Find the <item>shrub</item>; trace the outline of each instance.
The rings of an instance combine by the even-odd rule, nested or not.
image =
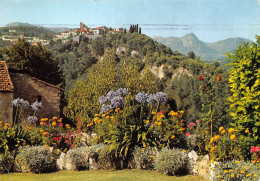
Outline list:
[[[154,147],[150,147],[142,148],[136,146],[133,153],[134,160],[136,164],[137,168],[142,169],[153,169],[154,167],[154,161],[156,157],[157,151],[158,150]]]
[[[255,144],[259,143],[260,137],[260,132],[259,128],[260,124],[260,111],[259,107],[260,99],[260,67],[260,36],[256,36],[257,43],[242,43],[238,48],[238,49],[228,55],[228,57],[231,61],[230,65],[232,65],[229,81],[231,89],[232,95],[229,99],[231,103],[230,108],[230,114],[236,122],[231,126],[236,126],[240,133],[246,137],[245,132],[247,128],[252,135],[255,140]]]
[[[56,163],[54,155],[52,151],[48,148],[44,146],[33,146],[31,147],[23,147],[19,149],[19,153],[16,158],[16,162],[20,167],[20,168],[25,165],[27,165],[29,168],[31,172],[37,173],[41,173],[55,171],[56,169]]]
[[[67,157],[67,161],[68,163],[68,158],[71,162],[71,166],[69,168],[67,165],[67,169],[72,170],[84,170],[89,169],[88,154],[89,156],[90,151],[90,147],[77,147],[79,148],[75,148],[68,151],[66,157]]]
[[[178,175],[188,173],[189,169],[189,163],[188,156],[186,153],[186,151],[178,149],[173,149],[163,148],[155,159],[155,169],[156,169],[160,172],[167,175]]]
[[[257,165],[249,162],[239,161],[232,160],[232,161],[225,162],[221,162],[215,166],[215,176],[214,180],[218,181],[225,180],[238,181],[255,180],[259,180],[260,178],[260,165]]]

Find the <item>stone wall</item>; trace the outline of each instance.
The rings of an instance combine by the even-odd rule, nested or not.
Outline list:
[[[13,93],[11,92],[0,92],[0,121],[4,121],[2,122],[12,124],[13,108],[12,104],[13,98]]]
[[[29,101],[30,105],[36,101],[41,101],[43,105],[44,108],[40,110],[36,115],[40,118],[50,118],[54,116],[60,117],[60,105],[61,95],[63,91],[59,88],[55,86],[30,76],[26,74],[10,74],[15,89],[14,94],[14,98],[22,98],[25,100]],[[29,113],[27,114],[33,114],[31,113],[33,112]]]

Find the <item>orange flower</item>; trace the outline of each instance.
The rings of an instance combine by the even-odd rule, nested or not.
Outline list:
[[[68,124],[64,125],[69,129],[72,127]]]
[[[221,133],[221,134],[225,134],[226,132],[226,130],[222,130]]]
[[[54,125],[54,128],[57,124],[55,120],[52,124],[53,127]]]
[[[174,139],[175,137],[175,135],[173,135],[172,134],[171,139]]]
[[[214,153],[215,147],[212,147],[210,150],[211,154],[213,151]]]
[[[163,124],[160,122],[159,121],[158,126],[161,126]]]
[[[233,140],[231,141],[235,140],[236,136],[237,135],[231,135],[230,138],[230,140]]]
[[[43,131],[45,130],[40,130],[41,133],[45,132]]]
[[[182,131],[186,130],[184,129],[186,128],[181,128]]]
[[[249,129],[247,128],[245,131],[245,133],[249,133]]]
[[[151,128],[155,127],[153,126],[155,125],[151,125]]]
[[[33,129],[31,128],[33,127],[28,127],[29,130]]]

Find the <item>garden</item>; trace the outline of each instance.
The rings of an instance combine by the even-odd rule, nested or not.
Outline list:
[[[142,170],[158,172],[170,176],[177,176],[198,175],[210,180],[260,180],[260,108],[260,37],[257,43],[244,44],[228,55],[232,67],[227,78],[231,94],[228,98],[228,114],[233,118],[230,122],[218,120],[218,113],[216,108],[220,107],[218,95],[222,92],[225,77],[220,74],[212,75],[206,72],[192,78],[198,80],[200,96],[203,97],[203,104],[201,108],[201,119],[187,119],[187,114],[191,111],[174,107],[168,97],[168,93],[161,91],[150,72],[145,69],[140,76],[136,65],[129,60],[120,63],[121,71],[115,69],[117,63],[111,51],[107,51],[104,57],[106,61],[97,63],[88,73],[87,80],[82,79],[78,80],[68,94],[68,105],[63,109],[64,117],[38,118],[37,115],[44,107],[41,102],[36,102],[30,105],[28,101],[19,98],[12,100],[15,112],[13,125],[0,121],[0,128],[0,173],[17,172],[42,174],[65,170],[82,172],[88,170],[93,174],[93,170],[120,170],[129,169],[145,174]],[[23,116],[30,112],[30,117]]]

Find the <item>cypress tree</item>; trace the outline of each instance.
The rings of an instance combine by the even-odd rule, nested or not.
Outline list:
[[[141,26],[139,29],[139,34],[141,34]]]

